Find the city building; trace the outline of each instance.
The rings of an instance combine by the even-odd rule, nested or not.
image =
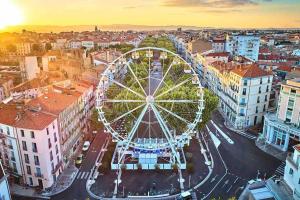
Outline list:
[[[9,97],[10,96],[10,92],[13,87],[13,79],[11,77],[2,75],[0,73],[0,102]]]
[[[31,80],[38,77],[39,72],[40,74],[40,69],[38,64],[38,60],[36,56],[28,56],[23,58],[20,64],[20,66],[21,70],[23,75],[22,75],[24,79],[29,80]]]
[[[225,42],[226,42],[225,38],[214,38],[212,42],[212,48],[214,51],[215,52],[224,52],[225,50]]]
[[[7,175],[6,175],[2,166],[1,161],[0,162],[0,199],[3,200],[11,200],[10,192],[9,187],[8,181],[7,179]]]
[[[16,43],[16,54],[18,55],[23,56],[27,55],[31,53],[31,43],[23,42],[19,42],[21,43]]]
[[[267,143],[272,145],[283,151],[287,151],[288,149],[289,143],[294,144],[299,143],[300,139],[300,106],[299,108],[300,102],[300,78],[288,80],[281,85],[281,89],[279,99],[277,111],[276,113],[269,113],[265,115],[265,120],[263,132],[264,137]]]
[[[284,180],[287,185],[292,189],[293,193],[293,197],[295,200],[299,200],[300,198],[300,183],[299,185],[300,179],[300,146],[299,144],[294,146],[294,151],[287,156],[286,160],[286,164],[284,172]]]
[[[231,55],[236,56],[241,55],[253,60],[256,61],[258,60],[259,49],[260,45],[260,37],[256,35],[252,34],[234,34],[226,36],[225,51],[231,53]]]
[[[23,184],[31,186],[36,186],[42,189],[48,188],[52,186],[58,176],[63,171],[62,161],[62,157],[59,140],[58,125],[56,117],[51,114],[47,113],[40,107],[35,107],[19,103],[11,103],[7,104],[1,104],[0,109],[1,114],[0,119],[0,128],[1,142],[0,146],[1,158],[3,165],[13,177],[15,183]]]
[[[259,68],[258,66],[253,64],[247,65],[236,64],[232,62],[228,63],[216,62],[207,67],[207,77],[208,88],[212,90],[220,99],[220,107],[227,119],[234,127],[240,129],[255,125],[262,122],[264,113],[268,110],[271,87],[273,78],[272,74]]]

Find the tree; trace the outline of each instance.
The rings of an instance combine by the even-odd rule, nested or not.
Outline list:
[[[47,51],[52,49],[52,47],[51,43],[46,43],[45,48]]]
[[[194,172],[194,167],[193,163],[187,163],[187,168],[186,168],[188,173],[191,174],[195,173]]]
[[[178,170],[179,168],[177,164],[173,164],[172,167],[172,169],[174,173],[178,173]]]
[[[96,109],[93,109],[91,119],[91,126],[92,130],[99,130],[103,129],[103,125],[101,121],[100,123],[98,120],[98,113]]]
[[[34,43],[32,46],[32,50],[35,52],[39,52],[42,51],[42,45],[39,43]]]
[[[158,172],[160,171],[160,165],[159,164],[155,164],[155,171]]]
[[[8,44],[6,47],[7,51],[11,53],[15,53],[17,50],[17,49],[16,45],[12,44]]]

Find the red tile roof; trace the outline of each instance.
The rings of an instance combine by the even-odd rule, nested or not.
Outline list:
[[[246,78],[254,78],[259,77],[272,75],[272,73],[270,72],[268,72],[260,68],[256,65],[249,65],[245,66],[238,67],[231,72],[235,73],[240,76]]]

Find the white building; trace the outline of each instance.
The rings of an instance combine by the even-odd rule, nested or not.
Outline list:
[[[1,161],[0,162],[0,200],[11,200],[10,192],[9,187],[8,181],[7,179],[7,175],[6,175],[2,166]]]
[[[0,145],[1,159],[5,168],[7,169],[11,176],[14,176],[14,180],[16,183],[25,184],[31,186],[37,186],[43,189],[51,187],[63,169],[62,160],[62,154],[60,148],[58,126],[56,117],[44,111],[39,107],[34,107],[22,105],[9,104],[3,105],[2,103],[0,111],[1,112],[0,121],[0,127],[1,143]]]
[[[224,52],[225,50],[225,39],[223,38],[214,38],[212,44],[212,48],[214,51],[215,52]]]
[[[281,150],[286,151],[288,148],[289,142],[299,143],[300,139],[300,94],[300,78],[296,79],[288,80],[285,84],[282,84],[279,99],[277,111],[276,113],[269,113],[265,116],[265,120],[263,132],[265,138],[267,143],[271,144]]]
[[[286,159],[286,164],[284,172],[284,180],[291,189],[292,189],[293,193],[293,198],[296,200],[300,200],[300,157],[300,146],[299,144],[295,146],[294,147],[294,151],[293,153],[288,155]]]
[[[31,79],[37,78],[38,74],[40,73],[40,69],[38,65],[38,61],[36,56],[28,56],[24,58],[24,59],[21,63],[21,67],[23,74],[24,78],[28,80],[33,80]]]
[[[225,50],[226,52],[230,52],[233,56],[237,56],[240,55],[256,61],[258,60],[259,49],[260,43],[260,37],[252,34],[239,34],[237,35],[227,35],[226,37]]]
[[[231,63],[216,62],[207,67],[207,79],[208,87],[219,97],[221,109],[226,116],[228,121],[232,123],[237,128],[244,128],[255,125],[261,122],[264,114],[268,110],[272,80],[273,76],[268,72],[261,69],[256,65],[239,65]]]
[[[89,41],[81,41],[81,44],[82,46],[88,48],[86,49],[90,49],[94,48],[94,42],[92,41],[87,40]]]

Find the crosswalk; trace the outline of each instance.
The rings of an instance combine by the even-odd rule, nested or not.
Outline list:
[[[276,168],[275,175],[279,177],[284,175],[285,164],[287,163],[284,162],[283,161],[277,169]]]
[[[79,171],[76,177],[76,179],[87,179],[89,176],[90,172]]]

